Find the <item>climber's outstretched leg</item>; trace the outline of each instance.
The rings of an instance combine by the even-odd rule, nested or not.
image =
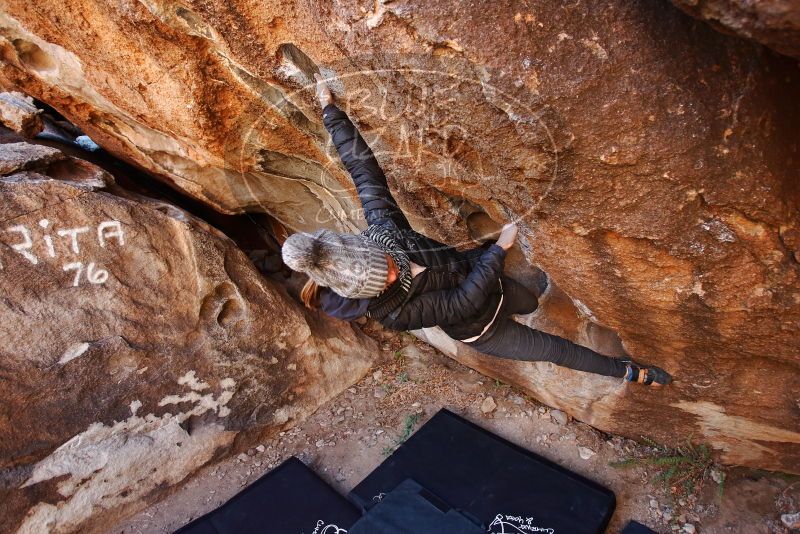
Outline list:
[[[654,366],[643,366],[635,363],[628,359],[620,359],[604,356],[588,348],[578,345],[560,337],[544,333],[516,322],[509,318],[498,318],[497,323],[479,339],[467,344],[481,352],[498,357],[523,361],[548,361],[560,366],[591,373],[621,378],[629,381],[652,385],[668,384],[672,377],[664,370]]]

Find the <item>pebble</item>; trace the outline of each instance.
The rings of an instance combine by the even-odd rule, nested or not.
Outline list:
[[[355,388],[348,388],[348,390],[346,390],[352,394],[356,394],[357,393],[357,389]]]
[[[578,448],[579,455],[583,460],[587,460],[594,456],[597,453],[588,447],[580,446]]]
[[[549,413],[555,422],[561,425],[566,425],[568,421],[568,417],[563,411],[554,409]]]
[[[383,376],[383,372],[380,370],[373,372],[373,379],[375,382],[379,382],[382,380]]]
[[[710,475],[713,481],[718,484],[722,484],[724,481],[724,474],[720,471],[716,469],[712,469]]]
[[[800,512],[794,512],[781,515],[781,520],[786,527],[790,529],[800,529]]]
[[[693,534],[697,531],[696,530],[695,526],[691,523],[687,523],[683,525],[683,532],[687,534]]]
[[[264,453],[266,449],[264,445],[263,444],[256,446],[256,451],[259,453]]]
[[[238,455],[237,458],[239,462],[246,462],[248,459],[248,455],[244,453],[242,453]]]
[[[481,411],[485,414],[489,414],[497,408],[497,404],[493,398],[494,397],[488,396],[483,401],[480,407]]]
[[[414,408],[416,408],[420,407],[421,404],[419,402],[415,402],[410,405]]]
[[[325,441],[322,439],[316,441],[315,445],[317,448],[321,448],[325,445]]]
[[[651,499],[649,502],[650,507],[656,509],[660,508],[658,503],[655,499]]]

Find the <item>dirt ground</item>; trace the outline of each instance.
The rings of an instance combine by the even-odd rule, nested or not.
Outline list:
[[[243,453],[206,469],[170,497],[146,509],[109,532],[130,534],[171,532],[220,505],[287,458],[295,455],[344,495],[385,459],[397,442],[414,413],[419,415],[414,431],[442,408],[446,408],[497,434],[614,490],[618,505],[607,532],[616,533],[632,518],[661,533],[679,532],[768,534],[792,532],[781,523],[781,514],[800,510],[800,478],[740,468],[714,468],[715,476],[725,475],[724,490],[720,497],[717,484],[709,480],[690,498],[676,497],[661,483],[653,480],[652,470],[638,465],[621,469],[608,464],[634,456],[645,456],[653,450],[618,436],[609,436],[534,401],[513,388],[479,374],[442,355],[410,335],[376,331],[372,334],[382,341],[382,354],[371,374],[320,409],[300,425]]]

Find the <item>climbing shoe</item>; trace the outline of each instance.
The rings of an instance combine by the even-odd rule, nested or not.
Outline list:
[[[645,366],[628,361],[626,365],[626,370],[625,381],[631,382],[635,382],[647,385],[658,386],[669,384],[672,380],[671,375],[659,367],[653,366]]]

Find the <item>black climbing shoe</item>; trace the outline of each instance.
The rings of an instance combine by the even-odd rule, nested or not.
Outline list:
[[[656,366],[645,366],[628,361],[626,366],[627,370],[624,378],[626,381],[639,383],[647,385],[658,386],[669,384],[672,380],[671,375],[662,369]]]

